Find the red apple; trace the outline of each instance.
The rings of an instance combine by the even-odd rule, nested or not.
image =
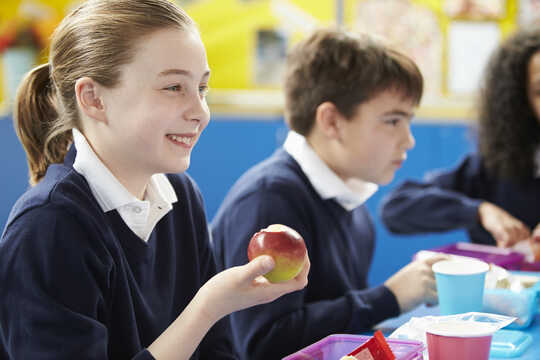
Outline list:
[[[275,265],[274,269],[268,273],[264,275],[270,282],[275,283],[290,280],[299,274],[304,265],[307,250],[303,239],[299,233],[287,226],[279,224],[273,224],[261,230],[253,235],[248,246],[248,258],[250,261],[255,258],[262,255],[269,255],[274,259]]]

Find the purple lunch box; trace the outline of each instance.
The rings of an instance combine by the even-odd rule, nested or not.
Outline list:
[[[338,360],[369,340],[371,336],[340,334],[334,334],[326,337],[313,344],[306,347],[293,354],[287,356],[282,360]],[[387,338],[386,340],[395,356],[397,360],[423,360],[423,356],[424,344],[418,341],[410,340],[393,339]]]
[[[456,255],[476,258],[484,261],[490,263],[500,266],[509,270],[520,270],[524,259],[524,255],[518,252],[512,251],[511,249],[499,248],[494,246],[462,242],[456,243],[437,248],[429,249],[429,251],[439,252]]]

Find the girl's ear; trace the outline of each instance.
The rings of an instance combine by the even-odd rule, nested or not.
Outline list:
[[[315,121],[316,125],[324,136],[330,139],[339,140],[341,139],[340,125],[343,120],[343,116],[336,107],[334,103],[326,101],[322,103],[317,107],[315,117]]]
[[[88,117],[97,121],[106,123],[107,119],[105,111],[105,107],[100,92],[100,85],[98,84],[92,79],[88,77],[84,77],[77,80],[75,84],[75,92],[78,106],[81,112]]]

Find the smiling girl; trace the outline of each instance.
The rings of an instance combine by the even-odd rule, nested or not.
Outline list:
[[[192,149],[211,118],[205,98],[210,74],[205,51],[194,22],[181,10],[166,0],[97,0],[83,3],[63,20],[53,35],[48,63],[37,67],[27,75],[19,90],[15,106],[15,129],[27,153],[32,187],[14,205],[0,242],[0,358],[27,359],[186,359],[235,358],[228,323],[220,318],[234,311],[269,301],[306,285],[309,262],[298,277],[286,283],[271,284],[260,276],[274,267],[271,257],[260,257],[249,263],[216,274],[201,196],[194,182],[186,174],[164,175],[182,172],[188,168]]]

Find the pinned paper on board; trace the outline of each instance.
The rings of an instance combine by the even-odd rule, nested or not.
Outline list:
[[[482,19],[497,19],[504,16],[506,9],[506,0],[445,0],[443,8],[447,15],[453,18]]]
[[[466,95],[474,93],[479,89],[481,78],[490,56],[498,45],[500,40],[500,29],[496,23],[484,22],[475,22],[458,21],[450,23],[448,34],[448,83],[448,91],[453,94]]]

